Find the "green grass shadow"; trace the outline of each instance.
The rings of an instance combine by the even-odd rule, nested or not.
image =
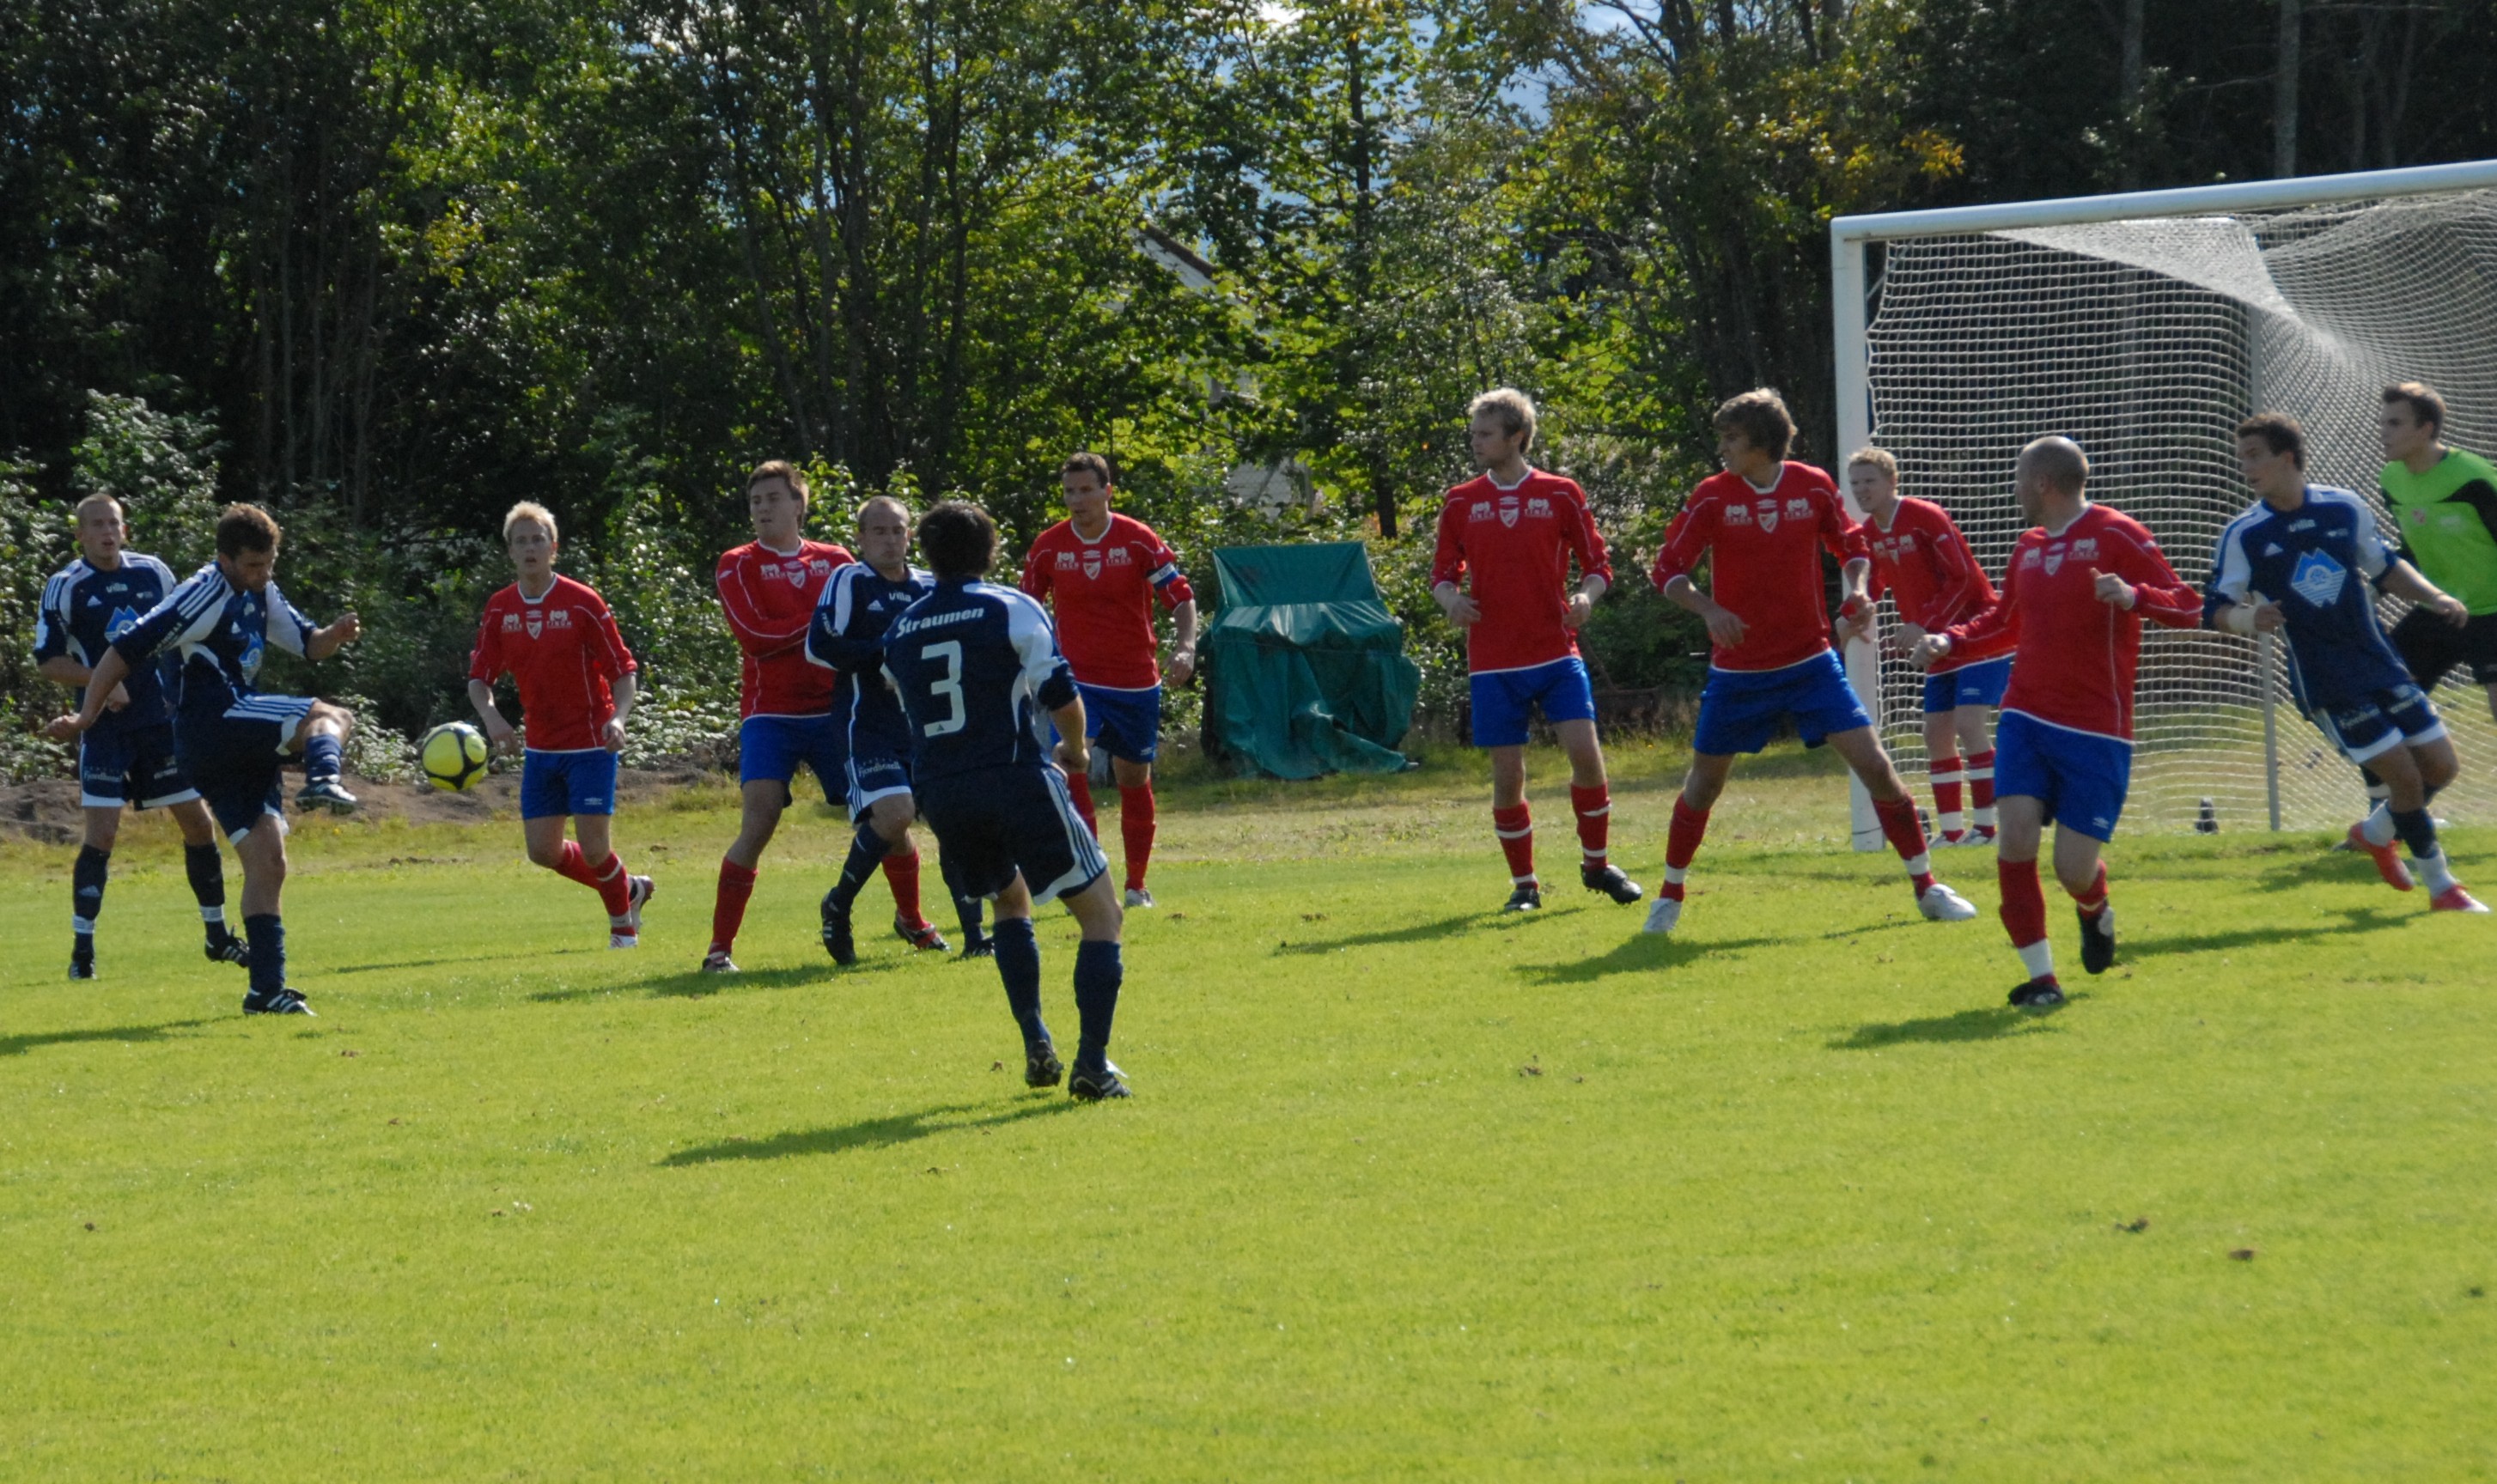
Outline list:
[[[1831,1050],[1877,1050],[1908,1044],[1958,1044],[2007,1039],[2053,1032],[2056,1028],[2050,1021],[2007,1005],[1968,1009],[1947,1016],[1920,1018],[1895,1023],[1870,1023],[1857,1026],[1850,1034],[1828,1041]],[[2072,1003],[2087,996],[2073,996]]]
[[[208,1018],[145,1025],[0,1035],[0,1058],[22,1055],[40,1047],[87,1043],[107,1043],[137,1044],[165,1040],[168,1032],[192,1028],[212,1024]]]
[[[940,1134],[986,1129],[1073,1111],[1078,1105],[1070,1099],[1057,1098],[1046,1101],[1029,1101],[978,1118],[961,1119],[953,1116],[976,1112],[981,1104],[948,1104],[918,1111],[812,1129],[791,1130],[762,1139],[736,1138],[679,1151],[656,1161],[660,1167],[676,1168],[722,1162],[819,1155],[891,1147]]]
[[[1546,985],[1590,983],[1617,974],[1668,969],[1722,952],[1768,946],[1785,940],[1764,936],[1695,941],[1665,934],[1638,933],[1599,956],[1572,963],[1514,965],[1514,971]]]

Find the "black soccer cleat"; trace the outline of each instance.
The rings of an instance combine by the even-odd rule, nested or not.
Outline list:
[[[847,905],[838,901],[837,892],[827,892],[820,905],[821,936],[824,947],[837,963],[846,966],[854,964],[857,961],[850,911]]]
[[[204,943],[204,955],[209,962],[233,963],[247,970],[251,961],[249,949],[245,940],[230,931],[221,929],[210,933]]]
[[[1631,880],[1617,867],[1608,863],[1595,868],[1582,866],[1581,876],[1582,884],[1586,889],[1605,895],[1617,904],[1630,904],[1642,900],[1643,890],[1639,883]]]
[[[2056,983],[2050,980],[2031,980],[2014,989],[2008,996],[2008,1003],[2017,1008],[2037,1012],[2045,1012],[2059,1008],[2067,1003],[2067,997]]]
[[[245,1014],[295,1015],[313,1017],[314,1013],[301,994],[290,988],[281,988],[265,995],[255,992],[246,994],[241,1005]]]
[[[1057,1086],[1063,1074],[1064,1068],[1051,1042],[1045,1038],[1038,1041],[1027,1043],[1026,1082],[1028,1089],[1044,1089]]]
[[[98,978],[91,935],[75,935],[73,955],[68,967],[67,978],[73,981],[89,981]]]
[[[2078,913],[2081,932],[2081,954],[2083,966],[2088,973],[2094,975],[2102,974],[2114,963],[2116,949],[2112,906],[2102,906],[2096,918],[2086,913]]]
[[[1097,1068],[1087,1070],[1080,1065],[1068,1078],[1069,1092],[1076,1100],[1088,1102],[1130,1098],[1132,1094],[1119,1068],[1105,1058]]]
[[[335,778],[324,778],[308,782],[297,794],[296,803],[299,809],[307,812],[317,809],[326,809],[338,814],[352,813],[360,806],[360,801]]]
[[[994,955],[994,942],[986,933],[974,931],[966,935],[957,960],[991,959]]]
[[[1538,884],[1529,883],[1516,887],[1501,910],[1505,913],[1536,911],[1543,905]]]
[[[914,929],[897,913],[893,923],[896,933],[914,950],[942,953],[949,951],[950,946],[934,924],[929,922]]]

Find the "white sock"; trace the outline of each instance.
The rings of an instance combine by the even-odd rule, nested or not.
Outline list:
[[[2388,845],[2394,840],[2396,833],[2392,820],[2388,801],[2377,805],[2361,823],[2362,836],[2371,845],[2382,846]]]
[[[2016,947],[2016,951],[2032,980],[2053,976],[2054,971],[2051,942],[2045,938],[2030,944]]]
[[[2457,885],[2450,871],[2445,853],[2440,845],[2434,852],[2426,856],[2412,855],[2411,866],[2424,882],[2432,895],[2440,895]]]

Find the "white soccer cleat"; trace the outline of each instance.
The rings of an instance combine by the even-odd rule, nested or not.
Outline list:
[[[1141,887],[1131,887],[1124,890],[1123,906],[1129,909],[1155,909],[1156,904],[1149,890]]]
[[[1934,836],[1929,842],[1929,849],[1943,849],[1966,847],[1978,843],[1971,832],[1963,830]]]
[[[629,922],[637,933],[642,924],[643,908],[655,893],[655,884],[651,877],[645,875],[628,876]]]
[[[1917,898],[1919,909],[1926,919],[1939,922],[1952,922],[1972,920],[1978,915],[1978,909],[1947,885],[1937,881]]]
[[[610,950],[637,949],[639,945],[638,932],[631,931],[611,931],[609,945]]]
[[[1682,899],[1660,896],[1653,900],[1641,931],[1648,934],[1668,934],[1675,931],[1684,903]]]

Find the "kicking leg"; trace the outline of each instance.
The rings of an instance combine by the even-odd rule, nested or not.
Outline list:
[[[360,802],[341,784],[342,749],[356,723],[352,710],[315,699],[286,743],[288,752],[300,752],[304,760],[306,783],[296,798],[299,808],[324,807],[340,814],[354,810]]]

